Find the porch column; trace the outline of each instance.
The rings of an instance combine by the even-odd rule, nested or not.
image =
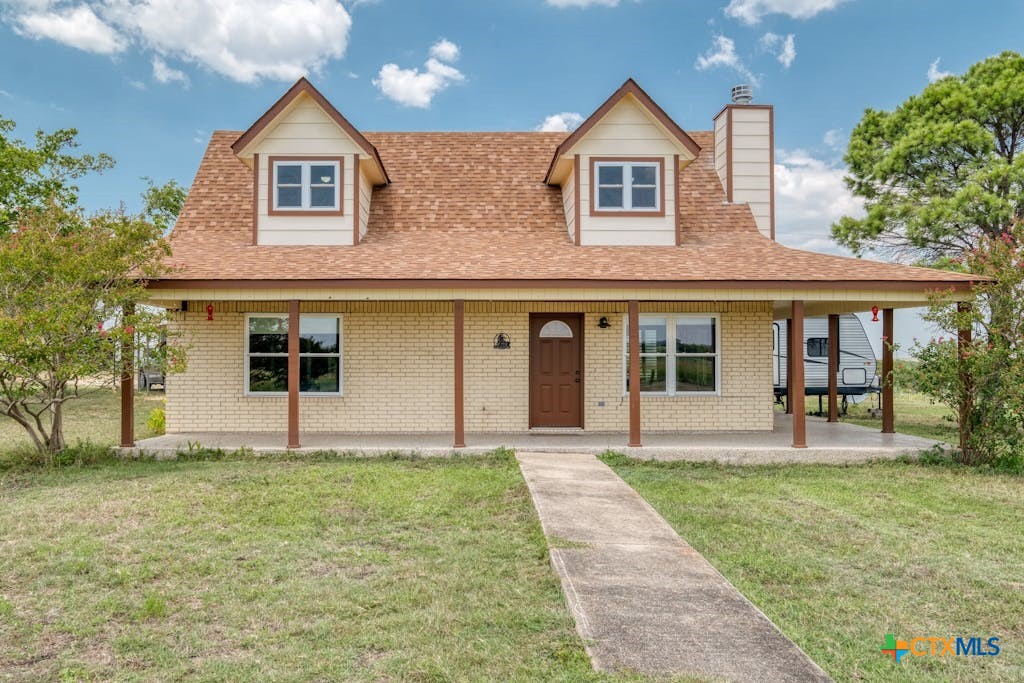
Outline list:
[[[958,328],[958,349],[959,375],[962,394],[959,412],[959,431],[960,437],[959,441],[961,452],[966,452],[967,440],[970,434],[970,429],[965,427],[970,418],[970,414],[973,410],[973,390],[971,374],[966,370],[965,355],[972,343],[972,329],[970,325],[963,325],[962,320]],[[958,313],[964,316],[971,311],[971,302],[957,302]]]
[[[289,300],[288,332],[288,448],[299,448],[299,411],[300,369],[299,351],[300,339],[300,323],[299,300]]]
[[[838,314],[829,314],[828,320],[828,422],[833,423],[838,422],[838,386],[839,348],[840,320]]]
[[[792,300],[791,329],[789,340],[790,373],[789,390],[789,402],[792,410],[793,448],[806,448],[806,420],[803,352],[804,334],[804,306],[802,300]]]
[[[630,429],[628,446],[641,447],[640,412],[640,346],[639,323],[639,304],[637,300],[631,300],[628,304],[629,363],[629,419]]]
[[[893,371],[894,367],[892,346],[893,342],[894,322],[894,310],[886,307],[883,311],[882,368],[883,375],[882,380],[882,433],[894,433],[893,384]]]
[[[464,300],[454,300],[454,307],[454,441],[453,445],[456,449],[465,447],[464,418]]]
[[[121,401],[120,446],[126,448],[135,446],[134,431],[134,352],[135,354],[133,334],[122,345],[121,353],[122,369],[120,381]],[[134,307],[126,306],[124,310],[124,325],[129,326],[129,317],[134,314]]]
[[[785,351],[786,355],[786,401],[785,410],[786,414],[792,414],[792,392],[791,388],[792,384],[793,354],[791,353],[793,333],[792,322],[792,318],[786,318],[786,334],[787,346]]]

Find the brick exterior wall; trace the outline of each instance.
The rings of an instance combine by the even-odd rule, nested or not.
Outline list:
[[[323,432],[445,432],[453,429],[453,315],[451,302],[307,302],[300,311],[341,314],[343,397],[300,397],[300,430]],[[467,301],[465,323],[465,426],[467,432],[522,431],[528,428],[529,312],[584,312],[584,427],[589,431],[627,431],[628,399],[623,392],[623,328],[626,312],[625,302],[548,303]],[[174,328],[188,348],[189,363],[186,372],[167,378],[167,429],[169,433],[199,431],[286,431],[287,425],[286,398],[244,395],[244,313],[287,312],[287,302],[214,302],[214,321],[206,321],[206,301],[190,302],[189,313],[177,313]],[[768,430],[772,429],[771,302],[642,302],[641,313],[710,312],[720,313],[721,357],[721,396],[643,397],[641,403],[642,429],[650,431],[693,430]],[[493,339],[498,332],[506,332],[513,341],[509,350],[494,350]],[[609,317],[610,328],[597,328],[601,316]]]

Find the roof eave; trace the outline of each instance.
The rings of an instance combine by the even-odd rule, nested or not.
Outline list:
[[[544,182],[552,185],[552,175],[559,159],[578,142],[615,106],[628,95],[632,95],[644,107],[648,110],[661,125],[665,127],[680,144],[696,157],[702,148],[630,77],[596,110],[567,137],[556,149],[545,176]]]
[[[315,87],[307,78],[302,77],[240,136],[230,147],[237,157],[242,155],[246,149],[259,135],[269,125],[300,95],[305,94],[312,98],[361,149],[373,158],[386,184],[390,183],[390,179],[376,147],[365,138]]]

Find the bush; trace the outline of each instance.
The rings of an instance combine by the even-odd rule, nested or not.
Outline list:
[[[165,412],[163,408],[155,408],[150,413],[146,422],[147,427],[156,435],[161,435],[165,434],[166,422]]]

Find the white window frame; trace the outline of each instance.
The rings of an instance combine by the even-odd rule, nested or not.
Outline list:
[[[603,212],[644,212],[657,213],[661,211],[661,182],[661,165],[656,161],[594,161],[594,194],[595,210]],[[654,167],[655,177],[654,191],[655,195],[655,205],[651,207],[641,207],[633,208],[632,203],[632,172],[633,167]],[[622,167],[622,174],[623,206],[602,206],[600,198],[600,169],[604,167]],[[608,184],[604,187],[613,187]]]
[[[343,318],[342,314],[322,313],[300,313],[300,327],[302,318],[323,318],[336,319],[338,323],[339,344],[338,353],[300,353],[300,357],[338,357],[338,392],[300,392],[301,397],[338,397],[343,396],[343,361],[344,353]],[[286,397],[289,392],[256,392],[250,391],[250,359],[252,355],[249,348],[249,321],[253,318],[264,318],[287,319],[288,313],[247,313],[244,317],[244,345],[243,368],[244,395],[248,397]],[[288,357],[286,353],[256,353],[256,357]]]
[[[274,160],[272,172],[272,187],[273,207],[275,211],[336,212],[340,210],[342,180],[341,175],[341,163],[336,159],[327,159],[321,160],[312,159],[308,160]],[[300,186],[301,192],[301,206],[280,206],[278,192],[278,170],[279,166],[301,166]],[[311,182],[311,165],[324,166],[334,166],[334,206],[311,206],[311,187],[329,187],[329,185]]]
[[[721,396],[721,340],[722,336],[721,317],[719,313],[646,313],[638,317],[641,325],[648,321],[665,321],[666,329],[666,391],[661,392],[641,391],[641,396],[698,397],[714,397]],[[715,391],[676,391],[676,357],[681,356],[707,357],[709,353],[687,354],[679,354],[675,352],[676,344],[676,321],[684,318],[697,319],[713,319],[715,326],[715,348],[714,352],[715,368]],[[623,335],[622,388],[623,396],[628,395],[628,316],[623,315]]]

